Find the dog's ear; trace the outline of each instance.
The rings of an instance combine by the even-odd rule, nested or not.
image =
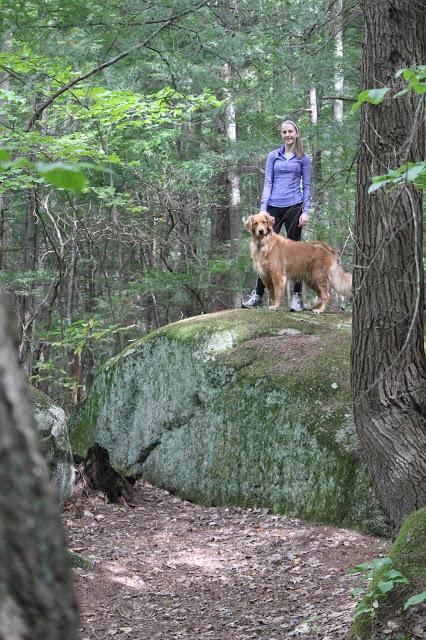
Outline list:
[[[253,228],[253,216],[249,216],[245,222],[245,225],[248,231],[251,233]]]
[[[267,223],[268,228],[272,230],[275,223],[275,218],[272,216],[266,213]]]

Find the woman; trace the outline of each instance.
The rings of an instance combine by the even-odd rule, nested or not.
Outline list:
[[[309,157],[303,152],[299,128],[296,123],[290,120],[285,120],[280,127],[280,131],[284,146],[269,153],[266,164],[265,178],[263,191],[260,206],[260,212],[267,212],[275,218],[274,232],[279,233],[284,223],[288,238],[297,241],[301,239],[302,229],[309,221],[311,169],[311,162]],[[245,308],[255,308],[263,305],[262,299],[265,287],[262,281],[259,277],[255,289],[250,296],[241,306]],[[290,310],[296,312],[304,310],[301,282],[293,282],[293,294]]]

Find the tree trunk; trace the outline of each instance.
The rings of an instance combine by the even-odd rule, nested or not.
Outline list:
[[[223,77],[225,82],[224,95],[226,101],[225,114],[225,130],[231,153],[231,158],[228,162],[227,167],[227,179],[229,194],[229,228],[231,247],[231,258],[235,253],[235,249],[241,239],[241,204],[240,179],[237,161],[235,157],[235,147],[237,140],[236,117],[232,94],[228,86],[231,80],[231,68],[228,62],[223,65]]]
[[[408,183],[392,190],[380,189],[373,194],[368,194],[372,176],[383,174],[404,162],[421,160],[424,143],[422,98],[412,92],[397,98],[392,97],[407,84],[394,75],[399,69],[419,65],[425,57],[425,13],[421,3],[408,3],[403,0],[384,0],[372,3],[362,0],[365,34],[363,58],[363,89],[390,86],[390,95],[378,106],[364,104],[362,108],[360,144],[357,185],[357,218],[355,231],[353,343],[352,350],[352,381],[355,425],[377,494],[396,531],[408,514],[426,504],[426,365],[423,342],[423,288],[421,194]]]
[[[72,243],[71,250],[71,254],[69,268],[68,288],[67,295],[67,306],[66,317],[69,324],[71,323],[74,311],[77,285],[77,264],[78,258],[77,249],[75,243],[75,239],[76,238],[72,237],[71,242]]]
[[[38,213],[37,192],[36,188],[31,188],[28,193],[24,253],[24,270],[30,272],[34,272],[36,268],[37,246],[37,224]],[[32,368],[30,338],[31,326],[34,318],[35,302],[35,295],[33,293],[23,296],[21,301],[20,320],[21,339],[19,349],[20,359],[26,370],[29,376]]]
[[[215,201],[211,207],[211,222],[210,253],[212,257],[226,257],[226,253],[225,248],[230,239],[230,228],[229,205],[227,190],[226,172],[220,172],[213,178],[214,194]],[[210,298],[209,311],[213,312],[225,309],[230,306],[230,298],[229,293],[226,289],[227,275],[216,273],[210,277],[211,285],[211,293]]]
[[[311,124],[315,127],[314,140],[314,149],[312,166],[313,190],[313,202],[316,220],[320,220],[324,209],[324,191],[320,191],[319,188],[322,182],[322,158],[321,149],[318,148],[318,104],[316,87],[312,85],[309,90],[309,111]]]
[[[71,572],[65,554],[63,537],[55,497],[49,482],[46,467],[38,449],[36,432],[27,397],[27,392],[7,329],[4,308],[0,307],[0,368],[2,372],[0,379],[0,450],[1,454],[0,475],[0,584],[0,640],[72,640],[78,637],[78,624]]]
[[[344,83],[344,79],[342,67],[343,61],[343,33],[342,22],[343,0],[336,0],[332,8],[332,12],[334,17],[335,33],[335,61],[334,84],[335,95],[339,96],[343,95]],[[335,99],[333,105],[333,112],[335,121],[341,125],[343,125],[344,115],[343,104],[343,100]]]
[[[224,124],[220,126],[221,132],[225,133],[229,145],[230,157],[227,161],[225,171],[218,173],[214,180],[216,201],[211,210],[211,255],[233,258],[241,239],[241,205],[240,180],[237,163],[235,156],[236,132],[236,119],[232,96],[229,86],[231,78],[231,68],[228,62],[223,64],[222,75],[224,82],[224,88],[223,93],[226,103]],[[220,274],[213,276],[214,289],[209,309],[211,311],[217,311],[235,305],[236,301],[233,297],[232,291],[226,290],[226,284],[229,280],[227,276]]]
[[[4,233],[5,211],[5,206],[3,193],[0,193],[0,269],[4,269]],[[2,52],[6,52],[10,51],[11,45],[11,33],[8,31],[2,35]],[[9,88],[9,79],[10,77],[8,72],[0,73],[0,89],[6,92]],[[5,120],[3,110],[3,104],[5,101],[0,98],[0,124],[3,124]]]

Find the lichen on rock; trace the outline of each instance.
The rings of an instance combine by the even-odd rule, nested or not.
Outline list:
[[[356,440],[350,414],[349,369],[350,327],[347,316],[327,313],[323,318],[282,312],[232,310],[189,319],[166,326],[141,339],[105,365],[97,376],[88,398],[70,419],[73,449],[82,456],[95,441],[108,449],[112,463],[188,499],[204,504],[230,504],[267,507],[288,515],[386,533],[385,521],[371,494],[365,469],[358,459]]]
[[[53,404],[48,397],[37,389],[32,388],[33,411],[40,438],[42,450],[48,466],[50,478],[56,485],[60,501],[64,502],[71,497],[74,489],[75,476],[72,453],[68,432],[65,414],[63,409]]]

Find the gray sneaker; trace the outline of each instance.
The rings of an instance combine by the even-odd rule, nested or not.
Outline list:
[[[290,311],[293,312],[297,312],[304,311],[305,309],[302,296],[300,293],[295,293],[293,296],[290,307]]]
[[[249,298],[241,303],[241,307],[244,308],[249,309],[263,306],[263,302],[261,296],[257,294],[255,290],[253,290]]]

